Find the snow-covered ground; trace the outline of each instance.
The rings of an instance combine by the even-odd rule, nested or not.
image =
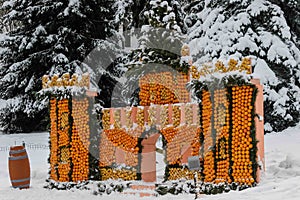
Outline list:
[[[76,200],[87,199],[92,200],[94,199],[113,200],[123,199],[128,198],[124,195],[116,194],[109,196],[94,196],[91,191],[66,191],[48,190],[43,188],[48,171],[48,167],[47,160],[49,152],[48,145],[48,133],[35,133],[30,134],[0,135],[0,199],[3,200],[41,200],[39,199],[48,200],[60,200],[71,199]],[[266,135],[265,140],[266,173],[263,176],[262,182],[256,187],[239,192],[235,191],[225,194],[221,194],[213,196],[203,196],[200,198],[209,199],[219,199],[223,200],[242,199],[257,200],[255,199],[266,200],[280,200],[284,199],[289,200],[295,200],[300,198],[300,124],[297,127],[289,129],[281,133]],[[8,156],[8,145],[19,144],[24,140],[26,142],[31,164],[32,174],[31,188],[27,190],[17,190],[10,187],[7,162]],[[168,195],[156,198],[165,200],[170,199],[174,200],[193,199],[194,195],[183,195],[175,196]],[[128,199],[140,199],[140,197],[129,196]],[[146,197],[145,199],[154,199]]]

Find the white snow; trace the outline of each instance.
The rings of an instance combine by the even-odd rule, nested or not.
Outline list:
[[[254,76],[261,79],[264,86],[264,98],[274,103],[273,107],[274,113],[283,114],[285,119],[291,119],[290,121],[296,120],[294,116],[286,115],[286,111],[289,103],[286,99],[298,98],[300,91],[298,87],[293,87],[293,85],[297,85],[295,80],[299,80],[300,73],[296,73],[287,83],[289,88],[289,96],[282,98],[278,93],[279,88],[273,89],[277,86],[283,84],[283,79],[279,74],[278,68],[282,65],[282,69],[291,74],[299,68],[300,58],[300,51],[294,42],[290,40],[291,36],[290,29],[283,15],[283,11],[277,6],[265,0],[255,0],[251,1],[245,0],[232,0],[229,2],[235,4],[237,3],[246,6],[238,12],[228,14],[224,7],[220,5],[215,8],[206,7],[197,14],[198,22],[188,30],[187,39],[189,45],[191,49],[191,55],[194,61],[194,65],[199,66],[204,63],[222,59],[226,60],[231,57],[239,60],[246,55],[251,56],[252,65],[255,69]],[[295,108],[300,108],[299,101],[296,100],[294,104]],[[268,17],[264,17],[266,12],[270,13]],[[256,23],[255,20],[261,21],[261,25]],[[215,3],[212,1],[205,1],[206,5],[210,2]],[[248,26],[251,24],[257,24],[258,26]],[[273,123],[269,125],[275,126]]]
[[[56,55],[55,56],[53,59],[54,62],[59,63],[68,63],[69,61],[69,60],[64,54],[60,53]]]
[[[95,199],[112,200],[124,199],[126,198],[134,200],[140,199],[140,197],[117,194],[98,196],[94,196],[91,191],[66,191],[48,190],[43,188],[48,172],[48,167],[47,160],[49,152],[48,145],[49,133],[36,133],[32,134],[0,135],[0,200],[29,200],[48,200],[53,199],[60,200],[71,199],[76,200],[87,199],[91,200]],[[213,196],[201,196],[201,199],[212,199],[227,200],[240,199],[263,200],[269,199],[276,200],[296,200],[300,199],[300,156],[299,152],[300,148],[300,124],[296,127],[290,128],[283,132],[266,135],[265,140],[265,150],[266,172],[263,176],[262,181],[257,187],[239,192],[237,191],[232,191],[226,194],[221,194]],[[14,145],[15,141],[19,144],[24,140],[26,142],[28,154],[30,158],[31,168],[31,188],[27,190],[17,190],[10,187],[7,162],[8,158],[8,146]],[[169,195],[157,197],[157,199],[170,199],[181,200],[194,198],[194,195],[185,195],[175,196]],[[156,199],[153,197],[144,199]]]
[[[175,18],[175,14],[176,13],[173,12],[169,13],[170,14],[164,16],[162,20],[163,22],[167,22],[171,20],[174,20]]]
[[[1,7],[2,8],[9,8],[13,7],[16,3],[16,0],[6,0],[8,1],[4,1]]]
[[[34,76],[32,77],[31,78],[26,88],[25,87],[25,92],[27,92],[31,90],[34,86],[35,82],[35,77]]]
[[[33,34],[34,36],[38,36],[43,34],[47,34],[47,33],[45,29],[42,25],[39,25],[36,29],[34,33]]]
[[[256,0],[247,8],[247,12],[252,16],[258,16],[260,13],[268,10],[268,6],[266,5],[265,4],[265,0]]]
[[[5,108],[6,101],[2,99],[0,99],[0,108],[1,110],[4,106]]]
[[[259,78],[262,82],[264,84],[270,83],[268,84],[273,85],[274,85],[278,84],[278,80],[275,74],[269,67],[265,61],[265,60],[258,58],[257,61],[256,66],[258,67],[255,67],[254,72],[253,74],[254,78]]]
[[[79,14],[78,13],[78,10],[80,5],[80,1],[78,0],[69,0],[69,2],[68,7],[64,10],[64,14],[65,16],[69,15],[70,12],[75,13]]]

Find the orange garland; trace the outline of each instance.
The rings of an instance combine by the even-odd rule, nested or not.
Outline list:
[[[194,177],[194,172],[190,170],[187,168],[171,168],[173,167],[169,168],[169,175],[168,180],[176,180],[181,179],[192,180]],[[201,175],[198,171],[198,177],[201,177]]]
[[[169,114],[168,105],[163,105],[161,106],[160,117],[160,128],[162,129],[166,127],[168,124],[169,126]]]
[[[133,167],[136,167],[138,164],[138,158],[137,153],[127,152],[125,152],[125,165]]]
[[[186,85],[189,81],[188,79],[188,75],[183,73],[181,73],[176,77],[177,83],[176,87],[177,86],[175,91],[178,91],[178,98],[177,96],[178,102],[182,103],[186,103],[189,102],[189,93],[187,89],[186,90]],[[176,103],[175,101],[174,103]]]
[[[193,122],[193,113],[191,104],[186,104],[185,107],[185,122],[187,125],[191,125]]]
[[[117,169],[105,168],[101,168],[100,170],[102,178],[102,180],[114,179],[116,180],[121,179],[125,181],[137,180],[137,172],[136,170],[132,170],[122,169],[121,170]]]
[[[50,157],[50,178],[53,180],[58,181],[57,170],[56,172],[56,167],[58,164],[58,146],[57,127],[57,115],[56,110],[57,112],[57,100],[54,98],[53,97],[50,101],[50,122],[51,126],[50,135],[51,146]]]
[[[180,126],[181,117],[181,113],[180,106],[178,105],[173,105],[172,108],[172,112],[173,112],[172,116],[173,126],[176,127]]]
[[[106,109],[102,111],[103,113],[102,119],[102,123],[103,129],[110,129],[110,124],[111,126],[110,121],[110,110],[108,109]]]
[[[186,126],[174,127],[169,127],[162,130],[161,131],[162,135],[165,137],[167,144],[167,151],[166,149],[167,155],[167,160],[169,165],[181,164],[182,155],[184,149],[182,148],[186,148],[192,146],[192,155],[197,151],[199,152],[200,143],[199,139],[200,129],[195,126],[188,126],[184,125]]]
[[[137,113],[137,123],[139,127],[139,128],[143,130],[145,126],[145,122],[144,109],[141,107],[139,107]]]
[[[201,127],[198,127],[197,130],[197,135],[196,133],[194,138],[191,147],[192,145],[192,151],[191,156],[199,156],[199,152],[201,145],[200,141],[200,137]]]
[[[234,59],[230,59],[226,67],[222,61],[217,61],[214,66],[212,64],[208,63],[201,66],[201,69],[199,69],[195,66],[191,66],[190,68],[191,74],[192,79],[198,79],[202,76],[204,76],[204,77],[209,74],[218,73],[224,73],[233,71],[246,72],[246,74],[251,74],[252,72],[251,59],[249,58],[243,58],[241,63],[242,64],[238,65],[238,61]]]

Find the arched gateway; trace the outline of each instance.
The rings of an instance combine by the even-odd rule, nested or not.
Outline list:
[[[165,148],[165,159],[167,163],[167,170],[172,170],[165,177],[169,179],[185,178],[189,179],[192,178],[192,173],[186,170],[182,170],[182,166],[187,165],[187,157],[195,155],[199,155],[200,147],[200,124],[199,117],[192,116],[199,116],[199,109],[197,104],[179,104],[175,105],[155,105],[148,107],[120,108],[108,109],[104,109],[104,117],[109,114],[109,120],[110,124],[106,124],[101,137],[100,148],[100,168],[105,168],[109,166],[126,164],[127,170],[131,169],[134,173],[141,174],[140,179],[151,182],[156,181],[156,142],[160,135],[162,135]],[[133,122],[120,121],[120,126],[116,125],[114,117],[120,115],[121,119],[130,114],[132,119],[144,118],[144,124],[137,123],[135,127]],[[148,126],[152,123],[148,120],[155,120],[158,125],[154,125]],[[188,115],[192,121],[187,121],[184,115]],[[177,121],[177,117],[179,120],[179,126]],[[138,179],[138,174],[136,178]]]

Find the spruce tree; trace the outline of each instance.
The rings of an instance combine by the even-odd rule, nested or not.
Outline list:
[[[147,4],[148,0],[116,0],[115,5],[116,9],[115,22],[119,24],[123,22],[124,30],[129,30],[132,28],[140,28],[143,24],[141,17],[142,12]]]
[[[161,55],[163,60],[168,60],[170,55],[172,59],[175,59],[171,54],[177,53],[175,54],[180,55],[180,51],[182,44],[182,40],[181,36],[184,29],[183,18],[183,14],[179,2],[174,0],[165,1],[161,0],[150,0],[145,9],[143,14],[144,24],[141,31],[142,36],[140,39],[140,44],[142,48],[146,49],[156,49],[157,53]]]
[[[296,45],[293,41],[291,32],[281,9],[268,1],[262,0],[212,0],[206,1],[205,8],[197,14],[197,22],[192,25],[189,29],[189,43],[197,65],[210,61],[215,61],[218,59],[227,59],[231,58],[240,59],[243,57],[249,56],[252,60],[254,76],[260,78],[264,86],[264,90],[265,128],[266,132],[275,131],[280,131],[299,122],[300,117],[299,112],[300,106],[299,99],[300,86],[299,82],[300,74],[299,68],[300,58],[300,52]]]
[[[205,4],[205,0],[196,0],[194,1],[190,0],[186,0],[185,5],[184,3],[183,9],[185,12],[185,17],[184,22],[186,27],[189,28],[193,26],[198,20],[197,13],[200,13],[204,8]]]
[[[139,41],[141,49],[145,50],[145,52],[155,50],[156,54],[159,58],[153,58],[153,56],[146,58],[156,62],[160,59],[162,64],[168,64],[163,62],[172,59],[177,59],[180,54],[180,50],[182,46],[184,40],[183,35],[185,31],[185,27],[183,22],[184,14],[179,0],[170,0],[166,1],[160,0],[150,0],[146,6],[141,16],[144,22],[141,31],[141,36]],[[149,55],[143,55],[146,57]]]
[[[103,40],[111,35],[112,29],[110,23],[113,18],[112,1],[102,0],[72,0],[68,1],[60,0],[46,0],[42,1],[28,0],[19,1],[12,0],[4,2],[4,7],[9,12],[4,16],[3,20],[12,21],[21,24],[16,29],[1,37],[1,50],[0,55],[2,66],[0,69],[0,98],[7,100],[7,105],[0,113],[1,119],[0,126],[6,132],[28,132],[38,130],[46,130],[48,112],[47,107],[48,102],[44,99],[37,98],[37,92],[41,90],[41,77],[45,74],[61,74],[67,72],[82,72],[81,63],[91,51],[94,48]]]
[[[180,1],[176,0],[150,0],[147,5],[145,9],[142,17],[144,17],[145,23],[143,24],[148,24],[156,28],[165,28],[171,30],[175,30],[179,32],[182,32],[183,24],[183,13],[182,13]]]
[[[2,7],[5,0],[0,0],[0,31],[1,33],[5,33],[10,31],[16,27],[16,24],[12,23],[11,21],[5,20],[2,18],[6,13],[7,15],[7,10],[2,8],[1,10],[1,6]]]
[[[133,1],[129,0],[118,0],[114,6],[118,8],[115,16],[115,21],[121,25],[125,25],[124,31],[135,28],[135,33],[138,39],[138,47],[125,52],[108,67],[108,73],[103,75],[99,81],[98,85],[103,94],[107,97],[103,99],[101,94],[98,98],[100,104],[105,107],[135,106],[139,105],[138,90],[139,92],[138,80],[145,72],[145,67],[150,63],[155,63],[170,66],[179,66],[180,57],[180,49],[182,46],[182,30],[184,30],[183,17],[184,19],[180,1],[170,0],[167,1],[153,0],[148,1],[144,0]],[[153,18],[159,18],[159,23],[154,22]],[[128,31],[129,37],[132,32]]]
[[[300,47],[300,1],[298,0],[271,0],[269,1],[279,6],[282,10],[289,26],[294,36],[294,41],[298,47],[299,49]]]
[[[180,51],[183,44],[183,32],[186,30],[183,22],[184,16],[181,5],[181,2],[176,0],[169,0],[165,1],[161,0],[149,0],[140,15],[141,29],[139,36],[139,47],[128,54],[126,64],[129,70],[125,74],[127,82],[120,84],[119,89],[125,98],[123,101],[128,105],[139,105],[138,91],[139,91],[138,81],[140,77],[149,72],[170,70],[170,68],[174,68],[176,70],[182,70],[180,67]]]

